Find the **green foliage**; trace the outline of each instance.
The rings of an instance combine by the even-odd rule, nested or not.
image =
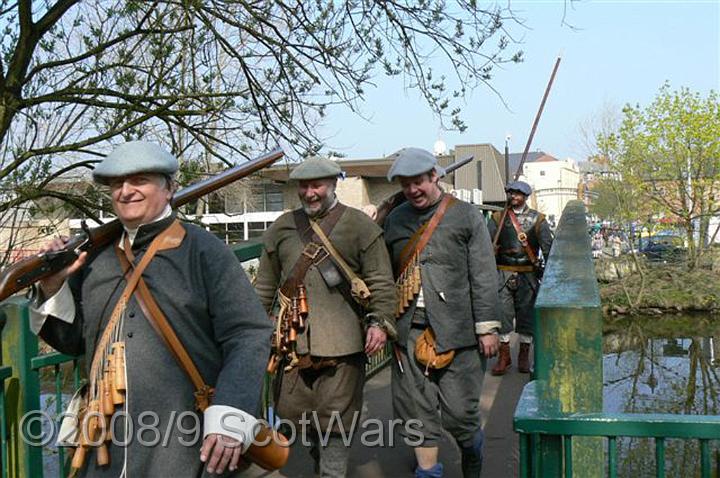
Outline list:
[[[623,110],[623,120],[619,130],[598,136],[598,145],[601,155],[608,160],[610,168],[617,176],[620,186],[615,192],[622,191],[621,197],[629,197],[629,212],[639,218],[664,219],[681,224],[685,231],[689,248],[690,265],[695,264],[706,245],[697,232],[709,218],[720,213],[720,106],[717,93],[712,91],[705,97],[686,88],[673,91],[666,83],[661,87],[655,100],[646,107],[627,105]]]
[[[640,302],[632,305],[634,310],[652,309],[684,311],[720,311],[720,272],[698,268],[691,270],[677,266],[660,264],[647,269],[645,291]],[[631,306],[628,301],[620,280],[609,284],[601,284],[600,293],[603,304],[612,308],[618,306],[627,307]],[[638,275],[628,276],[624,287],[630,290],[636,290],[641,287],[641,277]]]

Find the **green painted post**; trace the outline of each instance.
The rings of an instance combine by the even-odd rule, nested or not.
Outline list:
[[[599,292],[595,275],[585,215],[585,207],[581,201],[570,201],[566,207],[561,218],[535,307],[535,377],[539,382],[539,399],[543,413],[549,416],[576,413],[602,412],[602,319]],[[605,467],[602,438],[575,437],[572,442],[572,458],[573,476],[587,478],[603,476]],[[548,478],[562,476],[562,440],[557,436],[544,435],[540,441],[541,476]]]
[[[701,476],[704,478],[710,478],[710,471],[711,473],[710,463],[709,440],[700,440],[701,450]]]
[[[563,438],[564,452],[564,456],[565,478],[572,478],[573,476],[572,445],[573,439],[572,435],[565,435]]]
[[[10,439],[9,444],[8,462],[3,464],[11,478],[42,477],[42,448],[38,446],[30,446],[22,439],[23,433],[29,432],[29,435],[39,437],[41,432],[39,420],[28,421],[25,432],[20,430],[20,422],[27,412],[40,410],[40,386],[38,372],[31,369],[31,358],[38,354],[38,340],[29,327],[29,317],[26,299],[19,297],[14,297],[4,301],[0,306],[0,313],[6,317],[6,322],[2,330],[2,364],[12,367],[13,375],[5,383],[5,408]]]
[[[0,395],[0,413],[4,413],[0,421],[0,445],[1,449],[0,456],[0,477],[4,478],[8,478],[8,467],[4,466],[8,461],[9,456],[8,451],[7,428],[7,423],[5,413],[5,403],[4,384],[5,380],[11,376],[12,372],[11,367],[0,367],[0,379],[3,385],[3,389]]]
[[[530,448],[529,444],[530,440],[530,434],[521,433],[519,437],[519,450],[520,454],[519,463],[519,478],[529,478],[530,474],[529,465]]]

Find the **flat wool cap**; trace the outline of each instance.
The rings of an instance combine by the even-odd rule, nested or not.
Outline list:
[[[292,170],[289,176],[291,180],[307,180],[334,177],[338,177],[342,172],[340,166],[334,161],[328,159],[316,158],[311,158],[305,160]]]
[[[97,183],[107,184],[110,178],[122,177],[144,173],[157,173],[171,176],[175,174],[178,169],[178,162],[176,158],[157,144],[144,141],[131,141],[118,146],[97,165],[93,172],[93,178]]]
[[[505,189],[506,192],[516,191],[521,193],[529,197],[532,193],[532,189],[530,185],[525,182],[521,181],[513,181],[506,186]]]
[[[445,175],[445,169],[437,165],[437,159],[433,154],[426,150],[419,148],[410,147],[399,150],[388,157],[394,161],[387,175],[388,181],[393,181],[396,176],[409,177],[417,176],[429,172],[434,169],[440,177]]]

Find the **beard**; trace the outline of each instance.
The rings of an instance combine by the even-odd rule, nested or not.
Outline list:
[[[303,198],[300,198],[301,205],[305,213],[311,218],[319,216],[323,214],[332,206],[336,199],[336,196],[333,189],[333,191],[328,192],[328,194],[318,202],[314,202],[311,204],[307,203]]]

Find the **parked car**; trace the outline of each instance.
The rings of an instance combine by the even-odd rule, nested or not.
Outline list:
[[[680,236],[670,235],[656,235],[643,239],[643,245],[640,252],[650,261],[655,262],[678,262],[684,260],[686,256],[686,251],[683,240]]]

